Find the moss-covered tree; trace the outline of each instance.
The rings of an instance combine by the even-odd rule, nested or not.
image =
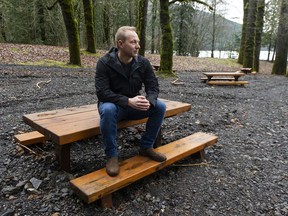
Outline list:
[[[143,56],[145,56],[145,52],[146,36],[147,17],[148,0],[139,0],[138,4],[138,8],[137,25],[137,32],[139,36],[140,42],[140,47],[139,54]]]
[[[257,15],[256,19],[255,38],[255,43],[254,54],[253,67],[254,71],[259,71],[259,63],[260,59],[261,43],[262,36],[264,21],[265,2],[265,0],[258,0],[257,5]]]
[[[151,28],[151,53],[154,54],[155,48],[155,27],[157,16],[158,0],[153,0],[152,5],[152,11]]]
[[[70,59],[69,64],[72,64],[81,66],[80,49],[80,42],[78,29],[78,25],[74,15],[73,1],[71,0],[57,0],[60,5],[65,25],[67,33],[68,40],[69,46],[69,55]]]
[[[176,40],[177,48],[178,48],[177,51],[178,55],[185,55],[186,51],[185,52],[184,44],[187,44],[184,41],[185,37],[184,22],[185,10],[187,7],[187,3],[183,2],[185,3],[181,3],[179,9],[179,17],[178,19],[179,23],[179,27],[178,36]]]
[[[276,56],[275,61],[273,65],[272,72],[272,74],[283,75],[284,75],[288,76],[287,66],[287,62],[288,42],[288,0],[282,0],[281,8],[280,17],[277,35],[276,50]]]
[[[254,55],[255,41],[255,29],[256,25],[257,5],[257,0],[249,0],[249,9],[248,14],[246,31],[245,42],[245,49],[243,57],[243,67],[252,68],[253,68]]]
[[[36,3],[37,10],[38,22],[38,26],[37,30],[39,31],[40,38],[43,44],[46,44],[46,39],[47,41],[46,34],[45,21],[45,17],[43,1],[39,0],[37,0]]]
[[[85,21],[86,36],[87,42],[87,51],[92,53],[96,53],[95,35],[94,26],[94,18],[92,4],[92,0],[83,0],[83,4]]]
[[[169,7],[169,0],[160,0],[160,23],[162,35],[162,39],[160,55],[160,72],[165,74],[168,75],[173,75],[172,66],[173,68],[173,39],[172,30],[170,22]]]
[[[104,31],[103,40],[103,44],[107,46],[108,48],[111,44],[111,32],[110,27],[111,29],[110,22],[110,15],[109,17],[110,11],[110,0],[106,0],[104,3],[103,16],[103,27]]]
[[[245,51],[246,32],[247,27],[248,13],[249,0],[243,0],[243,8],[244,12],[243,17],[242,32],[241,35],[241,42],[239,52],[238,59],[238,63],[243,64],[243,58]]]
[[[5,25],[5,21],[2,14],[2,11],[0,11],[0,31],[3,41],[6,42],[6,38]],[[0,42],[3,42],[1,40],[1,36],[0,38]]]
[[[172,30],[170,21],[169,6],[170,5],[177,2],[188,2],[190,1],[188,0],[174,0],[169,2],[169,0],[160,0],[160,24],[162,36],[161,48],[160,53],[160,72],[165,74],[169,76],[174,75],[172,70],[173,64],[173,46],[174,48]],[[209,7],[209,9],[213,10],[213,8],[211,7],[206,3],[202,1],[198,0],[191,0],[190,2],[194,2],[205,5]]]

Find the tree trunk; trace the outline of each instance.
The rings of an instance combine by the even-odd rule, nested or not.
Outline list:
[[[109,0],[107,0],[104,2],[103,19],[103,25],[104,33],[103,42],[108,48],[111,44],[110,37],[110,16],[109,18],[110,11]]]
[[[44,6],[42,0],[38,0],[37,3],[38,12],[37,10],[38,20],[38,22],[40,37],[43,44],[46,44],[46,34],[45,25],[45,21]]]
[[[177,53],[179,56],[183,55],[183,36],[182,34],[183,30],[184,14],[183,8],[183,4],[181,2],[180,7],[180,12],[179,16],[177,20],[177,22],[179,26],[178,32],[176,40],[177,47],[175,49]],[[174,32],[175,34],[175,30],[174,28]]]
[[[69,48],[70,59],[69,64],[72,64],[81,66],[80,51],[80,42],[78,29],[77,25],[78,25],[76,20],[75,18],[72,0],[58,0],[58,1],[60,5],[65,25],[67,33]]]
[[[276,41],[274,41],[273,50],[273,54],[272,52],[273,56],[272,54],[272,60],[270,61],[274,62],[275,61],[276,47]]]
[[[152,21],[151,28],[151,53],[154,54],[155,46],[155,23],[157,15],[157,7],[158,3],[157,5],[158,0],[153,0],[152,11],[152,18],[151,23]]]
[[[257,12],[256,25],[255,40],[254,59],[253,67],[254,71],[260,72],[259,71],[260,52],[261,50],[261,41],[263,28],[264,22],[264,16],[265,4],[265,0],[258,0],[257,5]]]
[[[238,63],[243,64],[243,56],[245,52],[245,48],[246,32],[247,25],[248,13],[248,6],[249,0],[243,0],[243,8],[244,12],[243,19],[242,29],[241,40],[240,48],[238,58]]]
[[[139,36],[140,42],[140,47],[139,54],[143,56],[145,56],[146,35],[147,15],[148,1],[149,0],[139,0],[138,5],[138,11],[137,28],[137,32]]]
[[[83,4],[85,21],[86,34],[87,42],[87,51],[91,53],[96,53],[95,35],[94,26],[94,15],[92,5],[92,1],[90,0],[83,0]]]
[[[270,56],[272,44],[272,40],[271,35],[270,35],[268,47],[268,52],[267,61],[270,61]]]
[[[211,43],[212,41],[211,54],[211,58],[214,58],[215,42],[216,25],[216,2],[217,1],[213,0],[213,14],[212,19],[213,17],[212,28],[212,39]]]
[[[243,67],[252,68],[253,68],[254,55],[255,39],[255,31],[256,23],[257,7],[256,9],[257,4],[257,0],[249,0],[249,9],[247,23],[245,42],[245,50],[243,58]]]
[[[288,0],[282,0],[282,1],[279,24],[278,29],[277,35],[276,50],[276,56],[275,61],[273,65],[272,74],[283,75],[284,75],[288,76],[287,66],[287,62],[288,42]]]
[[[133,12],[132,1],[134,0],[129,0],[128,4],[129,10],[128,9],[129,15],[129,25],[132,26],[133,26],[133,17],[132,10]]]
[[[0,27],[1,35],[3,39],[4,42],[8,41],[6,39],[6,34],[4,29],[5,25],[4,19],[1,10],[0,13]]]
[[[160,0],[160,23],[162,35],[161,49],[160,54],[160,72],[165,74],[166,75],[174,75],[172,70],[173,62],[173,39],[172,30],[170,22],[169,7],[169,0]]]

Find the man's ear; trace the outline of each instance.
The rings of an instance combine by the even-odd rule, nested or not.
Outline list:
[[[118,47],[122,47],[123,43],[123,41],[122,40],[118,40],[117,45],[118,43]]]

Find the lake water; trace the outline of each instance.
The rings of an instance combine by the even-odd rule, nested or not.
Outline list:
[[[238,57],[238,52],[234,51],[221,51],[215,50],[214,53],[214,58],[230,58],[237,59]],[[200,51],[199,57],[201,58],[206,57],[211,57],[211,51]],[[268,51],[261,51],[260,54],[260,60],[267,60],[268,55]],[[274,53],[270,52],[270,61],[272,58],[273,54]]]

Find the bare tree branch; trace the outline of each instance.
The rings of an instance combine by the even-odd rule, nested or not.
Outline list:
[[[195,2],[206,6],[210,9],[209,10],[213,11],[213,7],[206,3],[200,0],[173,0],[169,2],[169,6],[170,5],[176,2]]]

